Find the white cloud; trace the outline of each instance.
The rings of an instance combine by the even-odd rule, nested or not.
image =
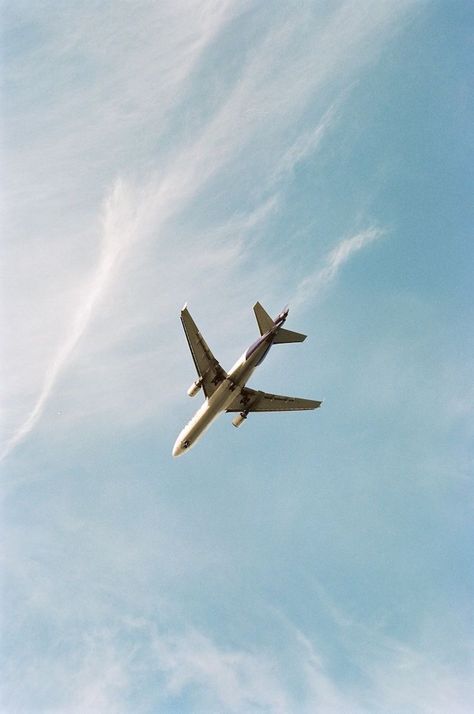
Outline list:
[[[342,267],[349,259],[353,254],[364,248],[371,243],[385,235],[385,231],[374,226],[359,232],[347,238],[342,239],[334,248],[330,250],[324,260],[322,268],[319,268],[312,272],[303,279],[297,288],[292,304],[296,308],[318,296],[321,292],[333,282]]]
[[[147,171],[143,180],[128,180],[112,191],[103,241],[104,251],[93,270],[90,266],[94,252],[97,219],[92,212],[99,182],[124,165],[120,157],[135,153],[132,172],[144,164],[135,150],[138,120],[142,136],[151,123],[157,140],[170,126],[170,118],[191,87],[191,77],[204,69],[203,55],[239,10],[231,3],[195,4],[185,10],[178,5],[140,6],[132,21],[137,31],[132,38],[125,23],[131,7],[121,6],[115,15],[105,8],[103,21],[92,13],[70,9],[54,16],[46,45],[34,47],[11,70],[22,89],[22,101],[29,99],[25,84],[31,65],[43,69],[37,86],[53,93],[48,107],[37,106],[37,125],[29,129],[26,154],[12,138],[7,159],[16,191],[10,202],[10,226],[17,229],[18,239],[7,252],[12,278],[6,286],[8,301],[4,319],[9,336],[4,364],[7,389],[5,454],[35,426],[60,375],[71,358],[79,359],[79,339],[90,377],[95,371],[91,358],[95,352],[100,375],[108,362],[111,376],[120,353],[99,352],[99,345],[120,345],[141,326],[150,331],[159,313],[188,297],[197,272],[213,275],[214,289],[224,294],[234,285],[233,304],[237,290],[243,296],[251,284],[265,284],[265,272],[276,273],[271,264],[242,277],[243,256],[232,237],[219,244],[184,238],[179,221],[212,178],[235,164],[246,182],[255,170],[268,185],[291,174],[295,165],[316,149],[336,115],[333,104],[313,130],[298,127],[299,117],[319,88],[349,76],[373,55],[386,27],[390,29],[408,5],[370,3],[370,13],[348,2],[326,17],[302,13],[313,31],[303,31],[299,14],[277,13],[260,42],[248,51],[237,76],[217,92],[209,111],[191,122],[188,130],[174,140],[173,151],[163,150],[158,172]],[[51,90],[44,65],[61,57],[60,70],[70,80],[64,61],[80,57],[84,67],[96,64],[99,80],[84,85],[79,96],[73,92],[74,78]],[[310,295],[317,283],[328,282],[349,255],[371,239],[368,231],[342,245],[319,276],[308,278],[298,291]],[[250,236],[251,222],[272,215],[277,199],[262,198],[261,209],[252,207],[247,220],[242,213],[244,232]],[[83,338],[99,306],[106,320],[93,343]],[[210,235],[222,235],[228,217],[208,227]],[[134,246],[125,266],[116,267],[120,251]],[[88,401],[88,412],[100,405],[101,386]],[[33,243],[29,217],[32,207],[39,235]],[[70,200],[80,192],[86,199],[71,211]],[[154,264],[156,293],[145,290],[143,284],[151,285]],[[128,278],[133,281],[135,295],[126,295]],[[247,152],[247,166],[238,164],[243,150]],[[77,29],[65,36],[63,22]],[[65,210],[56,218],[58,200]],[[23,356],[35,353],[34,365]],[[34,13],[37,23],[42,23],[42,13]],[[84,192],[90,178],[93,192]],[[109,28],[101,39],[98,35],[102,27]],[[109,302],[118,295],[116,310]],[[120,392],[111,383],[110,394]],[[71,221],[78,227],[71,233]]]
[[[76,458],[87,423],[97,432],[156,418],[186,385],[192,368],[176,314],[185,298],[224,362],[236,349],[228,337],[252,321],[242,309],[256,299],[276,299],[277,286],[296,282],[294,304],[309,304],[334,282],[350,259],[384,235],[376,225],[346,235],[302,281],[269,251],[265,226],[279,218],[285,189],[297,167],[317,152],[343,114],[344,88],[396,30],[414,2],[343,2],[267,13],[256,5],[198,0],[194,2],[55,4],[16,3],[12,11],[27,19],[39,39],[19,46],[9,77],[15,90],[8,114],[8,226],[5,232],[5,404],[10,450],[36,427],[48,434],[49,457],[63,429],[77,453],[68,460],[60,452],[46,466],[22,464],[40,488],[28,490],[30,476],[17,481],[10,518],[17,524],[5,526],[7,591],[13,605],[5,639],[4,700],[6,711],[116,712],[165,710],[350,714],[466,714],[474,696],[464,668],[424,646],[391,641],[380,631],[368,632],[332,606],[333,617],[355,676],[348,682],[307,632],[280,628],[276,641],[262,645],[251,629],[232,619],[233,642],[207,629],[193,613],[210,609],[209,595],[192,586],[229,562],[229,547],[202,519],[190,524],[179,498],[187,488],[140,472],[142,464],[120,467],[111,458],[108,467]],[[144,612],[141,622],[123,619],[124,612]]]
[[[162,629],[144,618],[117,621],[113,629],[99,628],[75,641],[76,653],[66,652],[62,659],[49,659],[51,652],[28,671],[22,671],[22,682],[8,673],[4,680],[5,701],[16,711],[18,701],[24,701],[22,711],[28,710],[33,685],[37,687],[42,701],[49,697],[49,707],[64,714],[88,711],[99,714],[156,709],[163,711],[224,711],[235,714],[266,712],[273,714],[291,714],[296,711],[306,714],[397,714],[402,711],[412,714],[469,714],[473,693],[469,673],[456,670],[433,659],[430,655],[395,642],[387,649],[383,636],[375,658],[371,655],[358,661],[364,675],[356,682],[342,682],[332,675],[325,659],[306,635],[297,630],[287,637],[284,649],[264,648],[223,645],[211,636],[194,628],[174,633],[172,628]],[[358,641],[356,637],[351,645],[355,648]]]
[[[78,670],[71,679],[69,694],[69,701],[60,708],[67,714],[82,714],[86,712],[93,714],[115,714],[126,711],[124,699],[130,686],[130,675],[124,662],[118,657],[112,644],[104,640],[103,634],[90,639],[84,658]]]
[[[115,271],[120,260],[124,259],[127,251],[136,236],[137,228],[126,190],[118,181],[104,207],[100,254],[95,272],[84,288],[78,307],[64,340],[48,368],[38,398],[28,416],[6,444],[0,456],[0,461],[33,429],[41,414],[59,375],[85,332]]]
[[[159,669],[165,673],[165,686],[170,698],[178,698],[188,690],[194,690],[198,707],[221,708],[229,712],[247,712],[261,710],[274,712],[278,714],[289,711],[289,704],[287,696],[280,682],[272,660],[261,653],[244,652],[240,650],[220,648],[208,637],[194,630],[179,637],[155,635],[152,642],[153,653],[156,657]]]
[[[316,152],[330,128],[334,125],[338,118],[338,113],[342,102],[341,98],[327,109],[320,120],[315,127],[300,134],[295,141],[285,152],[276,168],[274,178],[275,181],[286,177],[293,172],[295,168],[307,158]],[[346,91],[342,97],[347,97]]]

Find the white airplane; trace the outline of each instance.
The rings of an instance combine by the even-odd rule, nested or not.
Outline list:
[[[290,311],[287,306],[273,321],[258,301],[253,308],[261,334],[260,338],[247,349],[228,373],[221,366],[212,353],[193,320],[185,304],[181,311],[181,320],[199,378],[192,384],[187,393],[193,398],[202,387],[206,400],[191,420],[180,433],[174,445],[172,453],[176,458],[192,447],[218,415],[224,412],[237,412],[231,423],[236,427],[240,426],[251,412],[310,410],[320,407],[321,401],[282,396],[254,390],[245,386],[255,369],[263,360],[273,344],[302,342],[307,336],[282,328]]]

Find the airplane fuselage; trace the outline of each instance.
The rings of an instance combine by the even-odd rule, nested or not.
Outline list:
[[[272,328],[249,347],[232,367],[227,376],[221,383],[216,390],[204,403],[180,433],[174,445],[172,453],[175,457],[180,455],[189,450],[198,440],[204,432],[217,417],[226,410],[243,389],[258,365],[264,360],[273,343],[279,329],[284,323],[288,313],[287,309],[277,317]]]

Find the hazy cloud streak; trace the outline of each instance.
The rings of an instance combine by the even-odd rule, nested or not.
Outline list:
[[[125,135],[139,118],[156,123],[156,137],[163,137],[163,127],[171,122],[170,108],[182,104],[190,121],[172,139],[172,152],[163,143],[159,175],[138,178],[134,209],[141,222],[147,219],[155,237],[169,218],[181,214],[212,179],[239,164],[241,186],[255,182],[263,186],[264,197],[279,182],[291,176],[294,167],[315,151],[336,117],[338,101],[332,102],[314,129],[307,129],[300,121],[305,108],[320,88],[339,78],[334,90],[339,94],[356,67],[363,65],[376,50],[366,37],[380,36],[410,3],[383,6],[371,4],[370,18],[350,3],[342,3],[335,12],[319,17],[317,11],[307,11],[307,23],[313,23],[314,32],[302,31],[302,17],[289,13],[279,13],[262,27],[261,39],[244,55],[237,76],[232,72],[215,93],[210,93],[206,107],[186,92],[193,74],[214,78],[213,70],[206,64],[205,49],[214,46],[221,31],[240,12],[232,1],[193,6],[198,18],[186,12],[182,17],[175,5],[165,6],[164,16],[145,13],[135,17],[139,41],[124,44],[114,28],[105,43],[112,57],[113,72],[100,62],[100,79],[87,94],[86,111],[81,112],[84,88],[76,95],[72,91],[53,93],[53,130],[64,134],[56,157],[57,136],[45,146],[43,134],[34,135],[36,143],[27,148],[37,166],[51,165],[51,151],[56,158],[55,169],[47,178],[33,173],[33,186],[48,187],[50,181],[57,191],[70,193],[75,184],[64,187],[57,179],[64,174],[71,181],[71,170],[64,171],[64,165],[81,164],[83,147],[102,158],[105,176],[113,176],[116,170],[110,158],[117,149],[128,165],[137,143]],[[110,285],[120,249],[103,236],[105,247],[94,276],[77,309],[72,324],[50,364],[43,368],[45,376],[33,408],[22,406],[21,393],[11,396],[17,412],[29,413],[13,431],[1,459],[35,427],[56,382],[90,322],[91,316]],[[79,24],[82,29],[65,43],[59,28],[69,17],[61,15],[54,19],[55,39],[33,55],[36,65],[45,59],[45,51],[60,59],[73,48],[80,49],[90,61],[97,60],[96,28],[86,13]],[[180,28],[176,41],[165,34],[163,47],[150,39],[148,27],[164,28],[170,24]],[[46,253],[61,243],[65,226],[58,226],[53,240],[49,224],[41,237]],[[316,282],[330,281],[344,257],[336,257]],[[22,77],[31,65],[32,56],[28,55],[16,69]],[[222,269],[235,279],[239,264],[231,261]],[[187,256],[191,264],[190,251],[199,254],[201,248],[189,241]],[[107,333],[118,335],[114,319],[108,321]],[[49,336],[43,339],[43,353],[47,356]],[[12,351],[13,373],[17,372],[14,344]],[[134,237],[144,246],[146,232]],[[124,89],[123,102],[117,98],[117,88]],[[120,326],[126,317],[131,323],[134,315],[120,315]],[[123,33],[122,15],[114,17]],[[72,278],[79,286],[84,280],[80,274]],[[130,170],[144,169],[140,159]],[[210,226],[209,234],[219,232],[219,225]],[[309,289],[310,280],[300,286],[300,292]],[[249,159],[242,168],[239,163],[243,154]],[[31,175],[23,167],[18,176]],[[18,386],[25,381],[14,373]],[[277,203],[268,203],[268,215]],[[130,144],[130,156],[122,151]],[[256,161],[252,147],[260,152]],[[255,207],[251,205],[246,208],[250,215]],[[60,196],[53,193],[55,206]],[[19,195],[30,195],[30,191],[20,191]],[[64,212],[72,222],[77,218]],[[148,188],[139,194],[139,186]]]
[[[125,255],[136,234],[136,225],[133,215],[126,215],[129,207],[122,182],[118,181],[104,206],[102,221],[101,249],[98,263],[90,283],[85,287],[83,297],[78,307],[69,331],[48,368],[39,396],[28,416],[6,444],[0,456],[0,461],[4,459],[25,437],[34,427],[40,418],[49,397],[61,372],[74,351],[94,315],[95,310],[114,274],[120,261]]]
[[[377,227],[371,227],[341,241],[327,254],[323,267],[306,276],[299,285],[291,304],[296,308],[309,300],[314,298],[335,279],[342,266],[347,262],[352,255],[383,236],[387,232]]]

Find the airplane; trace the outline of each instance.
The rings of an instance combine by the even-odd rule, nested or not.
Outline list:
[[[190,386],[187,393],[192,398],[202,389],[206,400],[195,415],[179,434],[172,451],[172,456],[177,457],[190,450],[214,420],[223,412],[236,413],[231,423],[238,428],[251,412],[311,410],[321,407],[320,401],[283,396],[250,389],[245,385],[256,368],[260,365],[274,344],[301,342],[306,339],[306,335],[282,328],[290,311],[288,305],[273,320],[258,301],[253,308],[260,332],[260,336],[242,355],[228,373],[222,368],[199,331],[185,304],[181,311],[181,320],[199,378]]]

